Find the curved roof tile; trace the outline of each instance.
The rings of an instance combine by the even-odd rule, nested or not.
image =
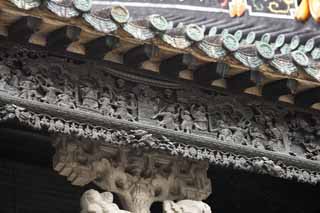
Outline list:
[[[291,12],[285,15],[281,13],[274,15],[276,19],[265,12],[255,12],[253,6],[244,17],[231,18],[228,13],[228,9],[222,7],[219,1],[207,0],[200,1],[188,0],[181,1],[173,0],[160,2],[155,0],[143,1],[112,1],[100,0],[92,2],[88,0],[49,0],[45,5],[49,10],[59,16],[67,18],[80,16],[96,30],[105,33],[111,33],[120,27],[134,38],[142,41],[158,37],[173,48],[184,49],[190,47],[200,49],[206,56],[221,60],[230,55],[250,69],[257,70],[263,65],[269,65],[282,74],[291,75],[299,71],[303,71],[316,80],[320,82],[320,50],[318,46],[320,41],[320,33],[316,30],[320,27],[313,22],[301,23],[294,20]],[[27,10],[40,6],[40,0],[9,0],[18,7]]]

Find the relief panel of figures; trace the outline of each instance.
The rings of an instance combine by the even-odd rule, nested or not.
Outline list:
[[[169,131],[177,131],[187,134],[196,134],[210,137],[222,142],[251,147],[257,149],[273,151],[320,161],[320,131],[319,127],[320,115],[301,113],[284,108],[234,96],[228,96],[210,91],[204,91],[193,88],[171,88],[145,83],[138,83],[128,77],[124,79],[109,73],[107,69],[95,68],[90,64],[72,62],[50,56],[40,52],[13,48],[10,53],[3,51],[0,55],[0,92],[32,101],[55,105],[59,107],[96,113],[108,118],[119,119],[132,122],[138,122],[163,128]]]

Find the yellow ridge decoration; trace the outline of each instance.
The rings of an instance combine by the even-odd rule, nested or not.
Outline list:
[[[309,4],[310,12],[314,20],[319,23],[320,21],[320,1],[318,0],[309,0]]]
[[[268,9],[272,12],[278,14],[288,14],[290,11],[290,7],[293,2],[293,0],[283,0],[283,2],[286,6],[286,8],[284,9],[280,9],[280,4],[277,2],[270,2],[268,6]]]
[[[302,0],[296,11],[296,19],[300,21],[306,21],[310,18],[310,14],[312,16],[314,20],[318,23],[320,23],[320,0]]]
[[[247,9],[247,1],[245,0],[232,0],[232,2],[230,2],[229,7],[230,7],[229,12],[230,10],[230,16],[233,17],[239,17],[243,15]]]

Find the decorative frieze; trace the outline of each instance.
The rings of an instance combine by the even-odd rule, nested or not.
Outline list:
[[[269,150],[312,159],[318,159],[320,154],[317,148],[313,151],[305,148],[307,144],[318,147],[317,142],[320,138],[317,134],[318,128],[316,124],[319,120],[319,116],[308,114],[307,118],[303,113],[294,112],[290,110],[248,100],[242,100],[219,94],[193,89],[192,91],[182,88],[163,88],[161,85],[157,86],[140,83],[136,83],[133,76],[132,80],[120,78],[115,74],[99,68],[93,69],[88,65],[75,65],[53,58],[48,58],[44,60],[40,53],[29,52],[25,50],[17,50],[12,52],[12,56],[5,58],[0,66],[1,72],[0,91],[27,100],[56,105],[60,107],[99,114],[103,116],[127,121],[143,123],[189,134],[195,134],[207,136],[225,143],[236,144],[264,150]],[[313,136],[312,140],[306,139],[298,139],[295,135],[305,134],[308,130]]]
[[[107,120],[111,119],[115,123],[129,122],[147,126],[168,135],[175,131],[180,135],[200,136],[210,140],[235,147],[246,147],[252,150],[263,151],[270,151],[302,159],[318,161],[320,157],[319,139],[319,115],[299,112],[272,104],[265,103],[242,97],[229,96],[211,91],[200,90],[195,88],[190,89],[171,83],[147,79],[119,72],[111,68],[75,63],[54,57],[50,57],[44,52],[31,51],[23,48],[12,48],[11,50],[0,54],[2,60],[0,66],[0,93],[39,105],[57,106],[61,110],[70,110],[76,113],[89,113]],[[14,109],[13,113],[17,113],[20,120],[37,129],[47,129],[51,132],[65,133],[87,138],[109,140],[109,130],[104,127],[98,127],[89,121],[83,122],[74,121],[64,118],[53,118],[46,114],[26,112]],[[169,139],[151,136],[147,133],[142,136],[131,136],[120,144],[134,144],[134,146],[150,146],[155,149],[164,149],[173,153],[196,159],[215,159],[205,148],[196,148],[186,145],[178,145],[170,148]],[[232,165],[237,163],[238,157],[229,161],[227,156],[221,164]],[[8,118],[6,110],[3,117]],[[127,135],[135,135],[131,131]],[[218,164],[216,160],[209,160]],[[214,157],[218,154],[213,152]],[[252,168],[254,163],[250,162]]]
[[[176,157],[181,157],[193,160],[201,161],[206,160],[213,165],[262,174],[268,174],[277,177],[315,184],[320,183],[320,173],[287,165],[283,162],[279,161],[274,161],[265,157],[249,157],[244,155],[240,155],[232,152],[218,151],[211,148],[201,147],[194,145],[190,145],[180,142],[172,141],[166,137],[158,137],[143,130],[133,130],[129,131],[109,129],[100,126],[94,126],[73,121],[68,121],[47,115],[43,115],[31,112],[21,107],[13,105],[6,105],[0,108],[0,121],[4,122],[9,120],[16,119],[23,124],[36,129],[46,130],[53,134],[66,135],[60,138],[65,140],[71,136],[70,143],[71,151],[66,151],[65,154],[72,153],[75,147],[71,142],[77,142],[78,146],[89,144],[99,146],[110,145],[118,147],[131,147],[141,151],[146,150],[157,150],[161,152],[165,152]],[[82,185],[86,184],[95,179],[95,173],[89,172],[83,174],[89,174],[94,176],[88,176],[84,179],[77,179],[77,183]],[[320,151],[310,144],[309,150],[311,154]],[[61,170],[62,174],[70,174],[71,168],[65,170]],[[64,164],[57,165],[57,168],[65,168]],[[296,135],[298,141],[302,136]],[[256,143],[259,143],[259,133],[258,138]],[[307,138],[313,138],[310,134]]]

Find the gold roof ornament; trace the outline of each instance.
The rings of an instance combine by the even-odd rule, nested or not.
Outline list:
[[[232,0],[229,4],[229,12],[231,17],[239,17],[245,14],[248,4],[247,6],[247,1],[245,0]]]
[[[318,0],[302,0],[296,11],[296,19],[300,21],[307,21],[311,15],[313,19],[318,23],[320,23],[320,1]]]

